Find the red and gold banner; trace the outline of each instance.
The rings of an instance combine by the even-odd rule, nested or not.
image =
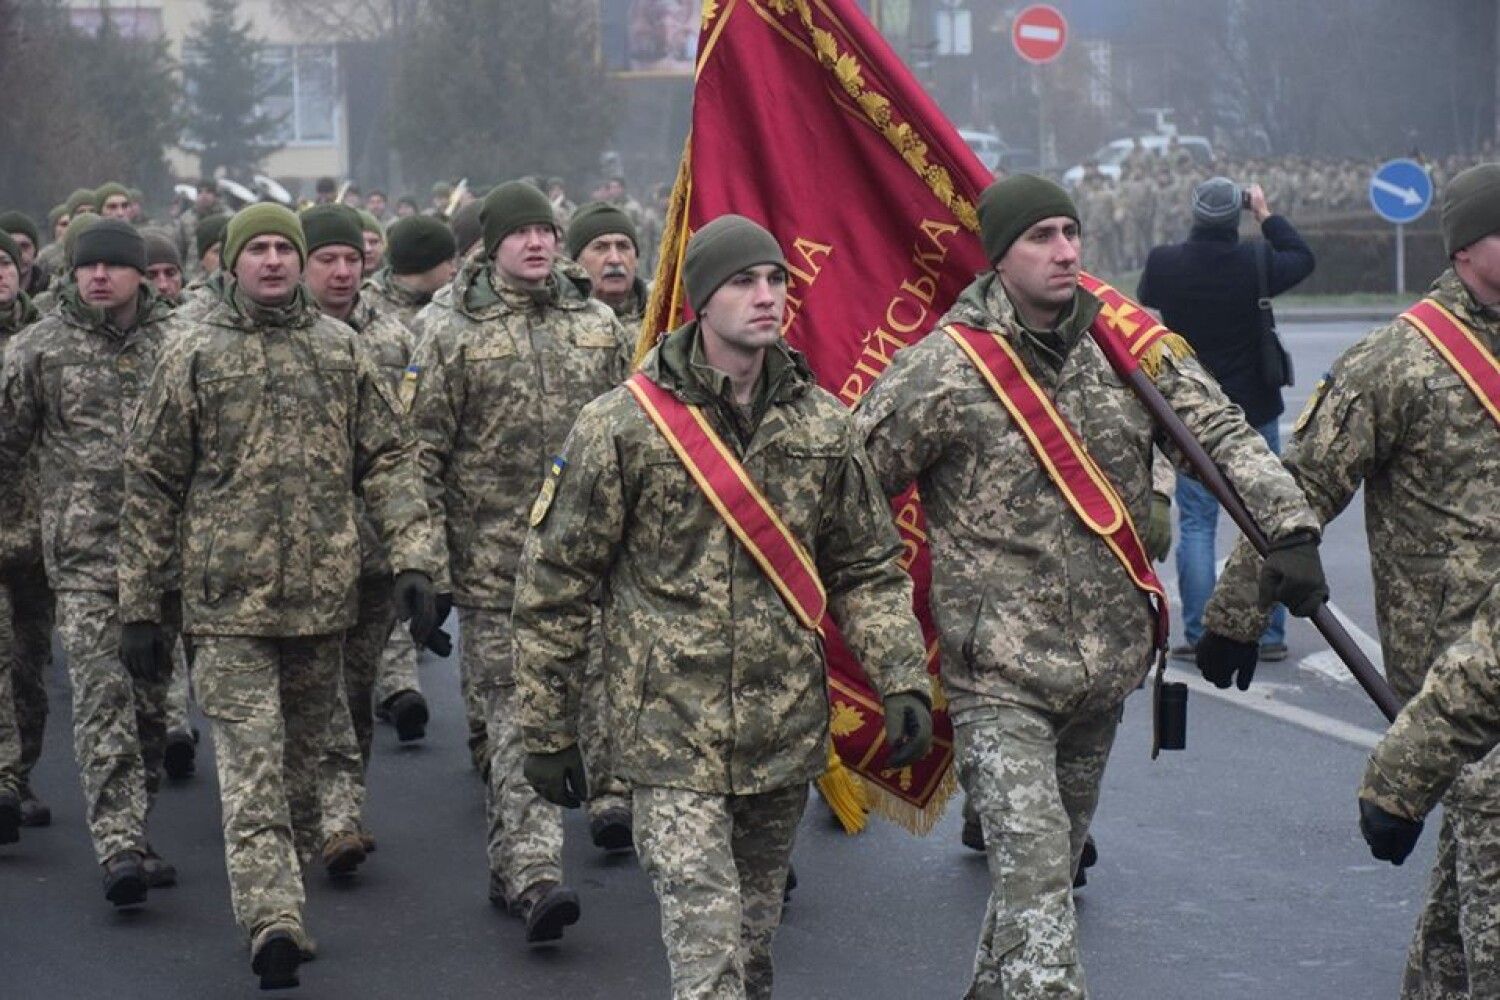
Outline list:
[[[627,387],[723,520],[759,566],[805,629],[821,633],[827,610],[826,594],[810,557],[772,507],[732,451],[726,447],[698,408],[687,404],[639,372],[626,381]]]
[[[1423,299],[1402,314],[1401,318],[1420,331],[1461,378],[1496,422],[1500,425],[1500,367],[1495,358],[1467,327],[1440,304],[1431,299]]]
[[[960,291],[989,266],[978,238],[977,197],[992,178],[926,93],[852,0],[707,0],[703,6],[692,125],[670,206],[653,296],[642,331],[642,355],[661,333],[690,317],[679,279],[682,254],[691,231],[729,211],[761,222],[776,235],[789,260],[789,291],[784,333],[791,344],[806,355],[821,385],[852,407],[888,365],[894,352],[931,331]],[[953,787],[951,726],[937,675],[937,643],[928,607],[929,564],[923,515],[914,490],[892,503],[929,651],[936,733],[932,752],[915,765],[895,772],[883,768],[887,754],[879,700],[830,622],[826,623],[832,731],[837,754],[873,791],[873,808],[920,832],[936,822]],[[1145,312],[1121,296],[1099,325],[1094,336],[1131,343]],[[1132,358],[1129,345],[1115,352]]]

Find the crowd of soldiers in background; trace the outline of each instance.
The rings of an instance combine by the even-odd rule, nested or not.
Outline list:
[[[433,182],[425,206],[413,195],[402,195],[392,203],[387,193],[378,187],[364,191],[356,182],[323,176],[316,181],[312,197],[294,197],[282,185],[258,175],[252,188],[226,178],[207,177],[192,184],[177,184],[164,212],[154,216],[141,189],[122,187],[118,195],[98,196],[104,190],[78,189],[48,212],[49,245],[37,248],[36,266],[28,293],[35,295],[63,270],[64,238],[71,219],[82,209],[106,217],[122,218],[146,232],[166,236],[176,244],[185,276],[200,271],[200,253],[193,236],[198,221],[213,215],[231,215],[237,209],[258,201],[275,201],[297,211],[315,204],[342,203],[362,213],[368,223],[383,229],[396,220],[415,215],[435,216],[451,224],[462,253],[472,248],[479,238],[479,207],[488,188],[469,184],[466,180]],[[635,225],[640,238],[639,272],[651,275],[671,185],[654,185],[644,203],[629,193],[625,178],[615,175],[595,183],[586,201],[610,203],[620,208]],[[566,229],[580,203],[572,198],[562,177],[522,177],[545,193],[554,205],[559,229]]]
[[[1354,158],[1276,157],[1219,158],[1213,162],[1198,162],[1183,148],[1169,145],[1159,155],[1138,144],[1120,164],[1118,180],[1101,170],[1096,162],[1088,162],[1075,192],[1083,230],[1089,234],[1089,264],[1103,274],[1119,276],[1140,269],[1152,247],[1185,239],[1192,225],[1191,206],[1193,188],[1211,176],[1226,176],[1243,185],[1259,184],[1279,213],[1305,227],[1370,214],[1369,181],[1377,162]],[[1487,146],[1471,156],[1455,155],[1435,160],[1414,152],[1411,157],[1428,168],[1436,189],[1462,169],[1495,159],[1495,151]]]

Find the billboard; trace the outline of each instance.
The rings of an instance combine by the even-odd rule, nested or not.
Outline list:
[[[616,73],[634,75],[689,76],[694,72],[703,0],[604,0],[601,4],[601,49],[607,68]]]

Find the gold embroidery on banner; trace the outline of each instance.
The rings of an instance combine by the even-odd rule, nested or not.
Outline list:
[[[701,24],[706,28],[719,14],[719,3],[715,0],[703,0]]]
[[[835,701],[831,712],[829,728],[831,734],[835,737],[843,737],[858,732],[865,724],[866,720],[864,714],[847,702]]]

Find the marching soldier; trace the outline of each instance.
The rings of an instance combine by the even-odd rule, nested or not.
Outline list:
[[[649,286],[639,278],[638,237],[634,223],[624,211],[607,202],[591,202],[579,208],[567,230],[566,241],[568,255],[587,271],[593,287],[593,296],[610,307],[627,330],[637,330],[644,315],[649,295]]]
[[[825,768],[828,733],[825,667],[817,630],[826,607],[884,698],[893,769],[919,760],[931,742],[930,685],[898,537],[847,410],[815,384],[805,362],[780,339],[787,292],[786,260],[772,235],[748,219],[728,214],[700,228],[686,250],[683,278],[698,320],[675,330],[647,357],[640,375],[584,408],[532,509],[514,609],[527,777],[552,801],[575,807],[587,795],[574,696],[586,667],[593,594],[602,587],[615,763],[632,788],[637,851],[658,895],[675,999],[772,996],[772,952],[795,833],[811,781]]]
[[[193,638],[195,684],[201,710],[213,722],[228,873],[235,916],[250,941],[253,968],[263,989],[295,986],[298,965],[310,948],[302,917],[303,892],[297,845],[319,823],[318,768],[338,690],[343,633],[355,623],[360,562],[357,500],[377,526],[395,568],[395,602],[419,639],[432,627],[435,557],[426,505],[396,402],[357,335],[320,313],[299,282],[306,260],[305,237],[297,217],[279,205],[263,202],[236,213],[224,238],[225,293],[218,306],[167,344],[131,433],[121,527],[120,587],[125,651],[161,646],[159,607],[166,572],[181,559],[186,630]]]
[[[35,223],[26,215],[18,211],[0,212],[0,230],[8,234],[16,245],[20,258],[17,262],[20,274],[20,290],[30,297],[46,290],[50,276],[43,267],[37,265],[36,257],[41,246],[40,233]]]
[[[589,282],[581,269],[559,267],[553,207],[541,190],[514,180],[499,186],[485,198],[480,218],[484,253],[466,259],[454,280],[417,317],[421,336],[405,384],[429,497],[447,545],[449,584],[462,631],[460,674],[471,723],[470,746],[487,778],[491,901],[525,919],[528,941],[553,940],[580,915],[577,895],[561,883],[562,826],[559,812],[524,781],[510,627],[516,569],[530,506],[581,407],[625,378],[634,345],[607,307],[589,298]]]
[[[75,752],[82,778],[90,833],[103,873],[106,899],[119,907],[140,905],[150,887],[173,885],[176,872],[151,849],[146,837],[146,819],[158,788],[165,732],[164,703],[171,662],[149,647],[121,660],[122,631],[117,564],[126,434],[168,333],[169,310],[143,281],[147,255],[142,237],[125,221],[105,218],[80,232],[70,259],[75,281],[64,288],[57,312],[26,328],[6,349],[0,384],[0,480],[19,481],[33,460],[37,471],[47,577],[57,596],[58,628],[66,651],[73,696]],[[162,642],[174,639],[178,614],[174,566],[161,566],[152,616],[163,623]]]
[[[888,497],[919,484],[929,529],[933,571],[930,601],[940,634],[943,677],[953,716],[959,777],[981,821],[993,886],[969,993],[975,999],[1085,996],[1071,891],[1124,701],[1146,675],[1155,650],[1164,642],[1163,595],[1135,526],[1150,523],[1153,444],[1175,453],[1089,333],[1101,301],[1079,287],[1079,212],[1063,188],[1036,176],[1016,175],[989,186],[979,202],[981,236],[993,268],[966,289],[933,333],[896,355],[856,410],[871,460]],[[1145,347],[1144,369],[1240,492],[1276,545],[1277,593],[1292,610],[1308,614],[1326,594],[1317,554],[1316,521],[1280,463],[1176,338]],[[1066,469],[1101,469],[1105,477],[1064,473]],[[1093,496],[1093,506],[1069,497]]]
[[[392,311],[396,318],[411,330],[417,315],[437,291],[450,281],[456,269],[456,246],[452,230],[441,221],[430,217],[413,215],[397,220],[388,231],[388,264],[367,277],[362,291],[364,296],[373,296],[380,304],[380,309]]]
[[[1424,301],[1345,352],[1318,386],[1300,418],[1285,462],[1323,524],[1337,516],[1364,486],[1366,526],[1386,676],[1399,697],[1413,697],[1438,653],[1467,634],[1500,560],[1500,419],[1500,402],[1471,377],[1494,368],[1500,332],[1500,164],[1483,164],[1457,175],[1442,192],[1442,231],[1451,266],[1437,278]],[[1500,846],[1494,818],[1500,807],[1500,756],[1492,753],[1460,774],[1448,790],[1429,896],[1408,955],[1403,998],[1500,995],[1500,962],[1473,964],[1466,957],[1484,942],[1494,943],[1493,915],[1500,912]],[[1256,663],[1256,641],[1266,617],[1254,578],[1258,558],[1243,544],[1235,550],[1207,608],[1197,661],[1205,676],[1221,687],[1249,687]]]

